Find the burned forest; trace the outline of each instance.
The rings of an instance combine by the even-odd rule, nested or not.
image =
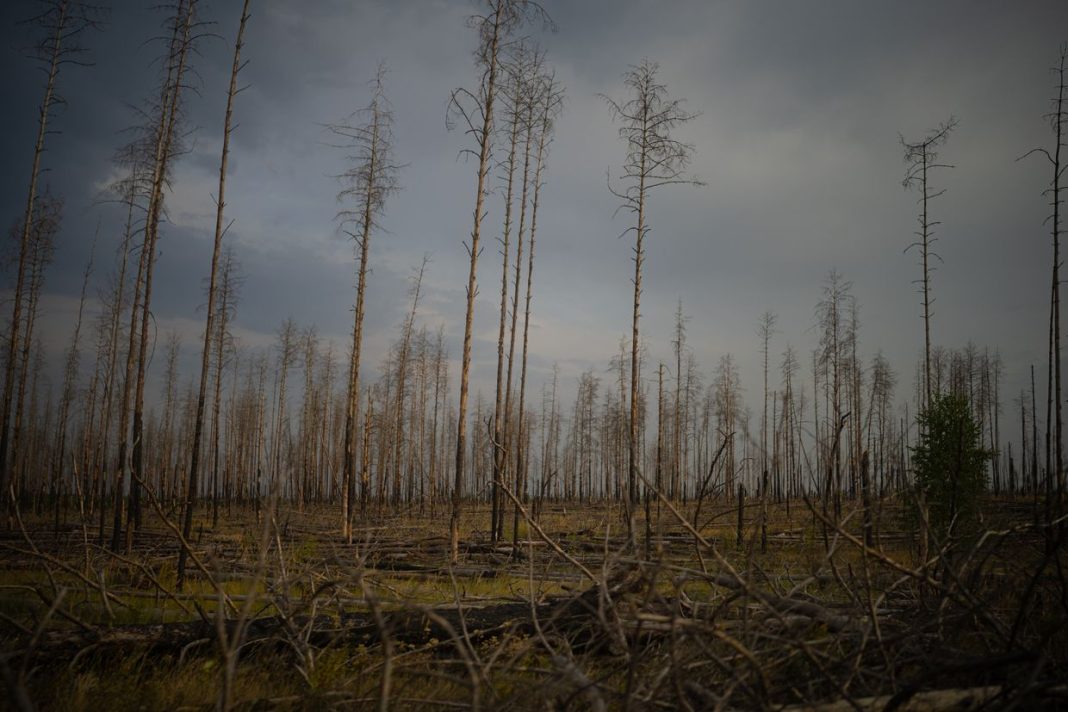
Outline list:
[[[463,0],[413,3],[168,0],[160,4],[17,0],[0,9],[4,70],[2,209],[9,222],[0,262],[0,699],[7,710],[279,709],[664,710],[1028,710],[1068,708],[1068,537],[1060,285],[1068,135],[1068,8],[1054,1],[1029,4],[677,3]]]

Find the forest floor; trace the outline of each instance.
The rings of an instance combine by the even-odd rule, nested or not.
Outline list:
[[[982,524],[968,535],[933,544],[920,559],[920,523],[897,500],[877,504],[869,544],[865,544],[860,505],[845,500],[840,516],[805,502],[769,505],[765,538],[758,500],[744,509],[740,540],[737,505],[727,502],[656,506],[637,514],[632,540],[618,504],[546,502],[532,524],[523,516],[513,548],[509,506],[503,541],[490,542],[487,506],[470,504],[462,522],[459,562],[450,566],[447,505],[360,516],[352,545],[341,540],[337,507],[223,510],[214,528],[208,511],[196,518],[189,575],[180,592],[175,584],[179,540],[166,520],[149,511],[129,551],[113,553],[71,512],[56,529],[51,515],[26,512],[0,533],[0,664],[10,709],[237,709],[1057,709],[1068,706],[1068,590],[1063,526],[1035,525],[1030,499],[984,501]]]

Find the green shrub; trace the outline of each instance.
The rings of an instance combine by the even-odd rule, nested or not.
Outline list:
[[[953,529],[967,528],[975,523],[978,513],[978,500],[986,486],[985,464],[991,454],[981,447],[981,431],[973,416],[967,398],[953,394],[937,395],[918,417],[921,432],[919,444],[912,449],[916,483],[927,504],[930,525],[935,532],[943,536]]]

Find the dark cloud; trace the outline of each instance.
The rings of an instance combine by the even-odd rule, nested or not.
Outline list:
[[[936,341],[954,346],[971,340],[1003,350],[1010,389],[1022,386],[1028,365],[1044,360],[1048,245],[1042,190],[1049,170],[1039,161],[1014,161],[1029,148],[1052,140],[1042,117],[1053,81],[1047,70],[1068,27],[1068,5],[1062,2],[824,3],[586,2],[545,2],[559,29],[538,34],[568,93],[551,158],[539,234],[532,364],[536,384],[559,362],[568,379],[589,366],[603,370],[629,324],[631,247],[605,179],[618,172],[624,150],[600,94],[622,96],[621,72],[644,57],[657,60],[669,88],[702,115],[679,133],[698,148],[694,169],[708,186],[667,190],[653,198],[642,326],[653,359],[668,358],[676,300],[692,315],[690,342],[707,371],[722,353],[736,353],[749,391],[756,389],[757,317],[768,308],[781,313],[777,351],[790,341],[804,353],[813,347],[812,316],[823,278],[833,266],[851,280],[862,307],[864,352],[887,351],[909,393],[914,361],[922,343],[914,256],[902,254],[914,227],[915,195],[904,191],[898,132],[914,138],[954,113],[961,121],[943,154],[956,168],[937,177],[948,193],[936,203],[942,264],[934,277]],[[454,358],[458,356],[475,168],[458,156],[467,139],[444,126],[449,90],[474,83],[472,32],[464,24],[473,6],[462,2],[255,2],[247,39],[246,91],[238,96],[228,201],[232,240],[247,276],[237,322],[247,341],[269,343],[279,322],[290,315],[344,346],[351,318],[353,253],[336,226],[338,175],[345,161],[322,127],[367,104],[367,83],[380,59],[387,61],[403,190],[392,200],[374,242],[368,313],[369,364],[376,365],[405,310],[409,269],[430,252],[423,314],[431,329],[444,322]],[[105,32],[87,37],[97,66],[65,68],[60,82],[68,103],[54,124],[62,133],[49,139],[47,183],[67,200],[67,218],[47,288],[57,304],[76,295],[92,235],[100,224],[100,254],[111,254],[118,242],[121,215],[97,199],[114,172],[109,160],[156,79],[160,15],[142,3],[119,3]],[[196,60],[198,92],[187,100],[188,153],[177,167],[162,244],[154,308],[161,324],[195,328],[208,263],[219,141],[236,6],[219,2],[207,9],[220,39],[206,39]],[[16,220],[24,197],[41,76],[15,51],[25,43],[28,3],[13,2],[0,8],[4,111],[0,133],[5,169],[0,179],[0,214]],[[486,383],[492,362],[500,200],[490,200],[477,319],[476,377]],[[70,310],[56,306],[49,328],[59,333]]]

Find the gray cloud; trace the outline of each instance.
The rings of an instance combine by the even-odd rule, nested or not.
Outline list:
[[[1049,106],[1050,66],[1068,23],[1068,6],[1060,2],[826,3],[546,2],[560,29],[539,36],[569,96],[553,148],[540,223],[532,342],[535,385],[558,361],[566,378],[590,366],[603,371],[629,325],[631,246],[604,181],[621,164],[623,147],[599,94],[622,95],[621,72],[646,56],[661,63],[663,80],[701,116],[679,133],[698,148],[693,170],[709,184],[703,188],[679,188],[654,196],[642,325],[652,359],[668,358],[676,299],[691,316],[690,343],[708,373],[723,352],[738,356],[750,398],[758,392],[756,321],[766,308],[781,315],[776,351],[790,341],[804,353],[813,347],[812,314],[826,272],[835,266],[851,281],[862,306],[864,354],[883,348],[902,376],[902,393],[911,393],[912,365],[922,344],[914,256],[902,254],[914,227],[915,195],[904,191],[898,132],[914,138],[953,113],[962,121],[943,154],[956,168],[937,177],[948,193],[936,203],[942,264],[935,276],[935,340],[950,346],[971,340],[1000,348],[1007,362],[1007,389],[1022,388],[1028,365],[1044,361],[1048,247],[1042,191],[1049,172],[1040,161],[1014,161],[1029,148],[1052,140],[1041,115]],[[466,138],[444,127],[448,91],[474,82],[473,35],[463,22],[474,6],[463,2],[289,2],[255,2],[247,40],[247,90],[238,97],[228,202],[231,236],[247,276],[237,322],[251,341],[268,340],[279,322],[290,315],[344,345],[351,318],[352,250],[336,227],[336,176],[345,164],[321,125],[341,119],[368,102],[367,82],[380,59],[388,62],[403,191],[391,201],[373,247],[368,313],[369,364],[376,366],[405,309],[408,271],[429,251],[424,319],[432,329],[444,322],[454,358],[458,356],[475,168],[458,156]],[[61,81],[68,104],[55,123],[64,133],[50,139],[48,183],[67,199],[67,218],[47,288],[55,301],[76,296],[90,238],[100,222],[102,255],[117,245],[118,214],[93,202],[112,171],[108,159],[154,80],[156,44],[141,44],[158,31],[159,16],[140,4],[120,3],[105,33],[89,38],[97,66],[66,69]],[[236,8],[220,3],[208,9],[223,40],[207,40],[197,61],[199,92],[187,105],[192,148],[177,169],[161,251],[155,311],[166,323],[194,324],[208,265],[219,137]],[[23,198],[40,78],[16,52],[26,30],[13,24],[28,8],[17,1],[1,8],[4,112],[0,137],[6,168],[0,180],[0,213],[14,221]],[[489,240],[481,262],[476,334],[476,382],[485,385],[492,367],[498,258]],[[60,331],[69,311],[45,303],[49,330]],[[492,238],[499,230],[500,200],[492,200],[486,225]]]

